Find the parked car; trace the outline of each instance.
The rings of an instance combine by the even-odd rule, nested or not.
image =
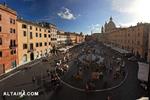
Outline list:
[[[135,56],[131,56],[133,57],[128,58],[128,60],[134,62],[138,61],[138,60]]]

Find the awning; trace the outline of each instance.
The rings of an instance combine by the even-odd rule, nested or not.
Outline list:
[[[132,52],[122,49],[123,48],[114,47],[108,44],[104,44],[105,46],[110,47],[114,50],[119,52],[123,54],[124,53],[130,53]]]
[[[147,97],[142,97],[138,99],[135,100],[149,100],[149,98]]]
[[[111,48],[114,49],[114,50],[119,52],[122,53],[132,53],[128,51],[120,48],[114,47]]]

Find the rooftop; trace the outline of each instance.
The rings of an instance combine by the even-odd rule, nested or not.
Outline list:
[[[33,25],[44,28],[50,28],[51,27],[56,28],[56,25],[50,23],[44,22],[36,22],[28,20],[26,20],[22,18],[18,18],[17,21],[22,22]]]
[[[17,15],[17,12],[14,10],[8,7],[6,3],[2,4],[0,2],[0,9],[4,10],[15,15]]]

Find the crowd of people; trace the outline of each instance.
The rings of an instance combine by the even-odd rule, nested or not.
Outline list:
[[[98,80],[104,81],[102,82],[104,83],[102,87],[102,88],[106,88],[111,87],[111,85],[113,81],[117,81],[124,78],[126,73],[124,66],[125,66],[123,59],[117,54],[114,54],[117,52],[115,52],[101,44],[98,44],[92,41],[93,42],[88,42],[84,44],[81,45],[83,46],[78,46],[69,51],[70,55],[68,59],[69,60],[74,60],[74,64],[75,64],[77,69],[75,74],[72,75],[72,78],[78,81],[79,80],[86,80],[86,81],[82,83],[85,84],[85,90],[90,89],[88,90],[95,89],[96,87],[95,81]],[[90,52],[95,55],[102,56],[100,57],[104,58],[103,62],[97,63],[96,63],[99,59],[100,58],[93,60],[95,61],[87,61],[87,64],[83,63],[78,59],[80,56],[88,54]],[[67,64],[68,64],[68,62],[64,62],[62,59],[61,64],[59,62],[58,67],[59,65],[58,69],[61,70],[59,73],[64,72],[62,73],[69,71],[65,69],[64,65]],[[86,74],[90,74],[91,75],[88,75]],[[66,57],[65,55],[64,57]]]
[[[77,46],[76,46],[70,49],[67,52],[63,53],[58,54],[60,55],[54,54],[60,59],[55,60],[56,73],[55,72],[47,71],[47,75],[50,79],[50,84],[57,83],[58,79],[59,80],[57,76],[55,74],[58,74],[59,77],[63,76],[64,74],[68,72],[69,68],[73,65],[70,65],[70,62],[73,61],[77,69],[76,74],[75,72],[72,76],[73,79],[78,80],[85,80],[87,81],[83,82],[85,85],[85,90],[91,90],[96,89],[96,85],[95,82],[96,80],[100,80],[105,81],[102,83],[104,83],[102,87],[105,88],[111,87],[111,83],[115,80],[120,79],[124,77],[126,73],[124,67],[125,66],[124,62],[122,58],[118,58],[118,55],[116,55],[113,53],[111,53],[110,49],[101,44],[97,44],[93,42],[88,42],[81,45]],[[97,63],[95,63],[95,61],[91,61],[88,65],[83,64],[78,58],[82,55],[86,55],[89,51],[90,50],[93,54],[98,55],[104,58],[103,62]],[[33,77],[33,83],[37,83],[40,84],[39,80],[41,80],[41,79]],[[83,74],[88,74],[84,72],[88,70],[90,75],[85,75]],[[84,79],[85,77],[83,76],[89,77],[91,78]],[[96,61],[99,60],[100,59],[96,59]],[[107,82],[109,81],[107,80],[111,81],[112,82]],[[108,80],[105,78],[109,78]]]

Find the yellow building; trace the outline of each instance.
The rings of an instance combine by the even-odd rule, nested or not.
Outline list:
[[[17,22],[18,39],[18,53],[19,65],[21,65],[27,63],[31,61],[42,57],[48,55],[46,54],[50,54],[49,53],[52,48],[51,40],[51,36],[53,35],[51,32],[52,29],[51,28],[50,24],[48,24],[40,23],[40,24],[29,21],[24,20],[22,19],[18,19]]]

